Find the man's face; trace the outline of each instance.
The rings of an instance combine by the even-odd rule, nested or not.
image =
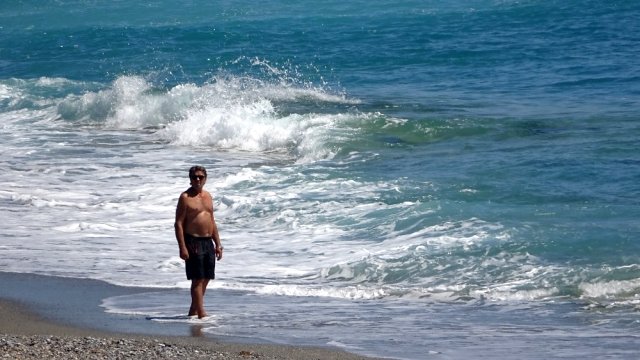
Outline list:
[[[192,177],[190,178],[191,182],[191,186],[195,187],[196,188],[202,188],[206,182],[206,178],[205,174],[201,171],[196,171]]]

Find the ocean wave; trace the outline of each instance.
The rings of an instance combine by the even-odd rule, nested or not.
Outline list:
[[[596,281],[586,282],[579,284],[579,289],[582,291],[581,298],[593,301],[603,301],[605,302],[613,300],[632,299],[637,299],[637,297],[640,292],[640,278],[634,278],[636,279],[622,280]]]
[[[110,86],[101,90],[69,95],[58,103],[57,111],[61,119],[75,123],[89,124],[109,129],[128,130],[155,129],[155,135],[161,140],[180,146],[209,147],[221,149],[256,152],[284,152],[303,159],[309,158],[313,159],[331,157],[332,151],[314,140],[330,137],[331,130],[340,126],[335,124],[363,115],[341,113],[333,114],[312,112],[303,108],[308,103],[317,110],[318,103],[350,105],[358,103],[340,94],[334,94],[310,85],[298,86],[283,82],[275,83],[245,76],[221,75],[204,84],[180,84],[169,89],[159,89],[142,76],[120,76]],[[299,112],[286,111],[287,104],[295,103]]]
[[[68,127],[85,126],[110,130],[141,131],[152,134],[158,141],[179,146],[246,152],[283,154],[300,163],[333,158],[339,154],[346,159],[355,153],[376,152],[389,147],[410,147],[453,136],[465,136],[467,123],[458,124],[447,121],[410,121],[374,111],[357,110],[361,101],[312,83],[295,80],[299,75],[276,69],[259,62],[253,65],[270,69],[264,77],[228,74],[223,71],[203,84],[183,83],[167,88],[155,85],[150,76],[122,75],[106,86],[90,82],[74,81],[62,78],[14,79],[0,84],[0,101],[15,111],[28,111],[18,119],[31,121],[38,119],[45,120],[53,131]],[[4,111],[3,118],[10,114]]]
[[[184,83],[168,89],[159,88],[143,76],[120,76],[107,87],[100,90],[68,95],[59,101],[56,106],[58,117],[68,123],[95,126],[107,129],[152,131],[159,140],[179,146],[208,147],[223,150],[254,152],[271,152],[287,154],[299,162],[305,162],[332,158],[336,155],[394,146],[406,146],[427,141],[434,138],[429,124],[417,124],[375,112],[363,112],[353,109],[360,101],[341,94],[336,94],[312,84],[297,84],[280,79],[266,80],[249,76],[238,76],[222,74],[203,84]],[[67,83],[62,79],[50,79],[42,82],[52,84]]]

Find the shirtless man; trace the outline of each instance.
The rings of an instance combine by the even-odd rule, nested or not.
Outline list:
[[[188,315],[200,318],[207,316],[204,306],[204,296],[209,280],[215,278],[215,260],[221,260],[223,251],[213,213],[213,202],[211,194],[203,189],[207,178],[206,168],[199,166],[192,166],[189,171],[189,175],[191,187],[180,195],[177,205],[175,223],[175,235],[179,245],[180,257],[185,261],[187,278],[192,281],[191,286],[191,304]]]

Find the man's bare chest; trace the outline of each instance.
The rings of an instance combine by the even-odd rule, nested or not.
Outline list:
[[[193,214],[198,214],[202,212],[208,212],[208,213],[212,212],[212,209],[210,204],[204,199],[200,199],[196,198],[197,199],[191,199],[186,202],[186,208],[188,213]]]

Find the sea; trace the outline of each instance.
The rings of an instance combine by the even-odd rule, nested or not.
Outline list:
[[[147,288],[143,293],[103,299],[103,312],[148,318],[150,327],[194,324],[205,336],[224,336],[271,343],[336,347],[357,354],[398,359],[638,359],[640,348],[640,2],[633,0],[367,0],[172,1],[4,0],[0,8],[0,271],[100,280],[116,285]],[[173,229],[177,196],[189,187],[188,168],[197,164],[209,170],[206,187],[214,197],[215,215],[225,252],[204,300],[210,317],[200,320],[188,318],[189,290]]]

